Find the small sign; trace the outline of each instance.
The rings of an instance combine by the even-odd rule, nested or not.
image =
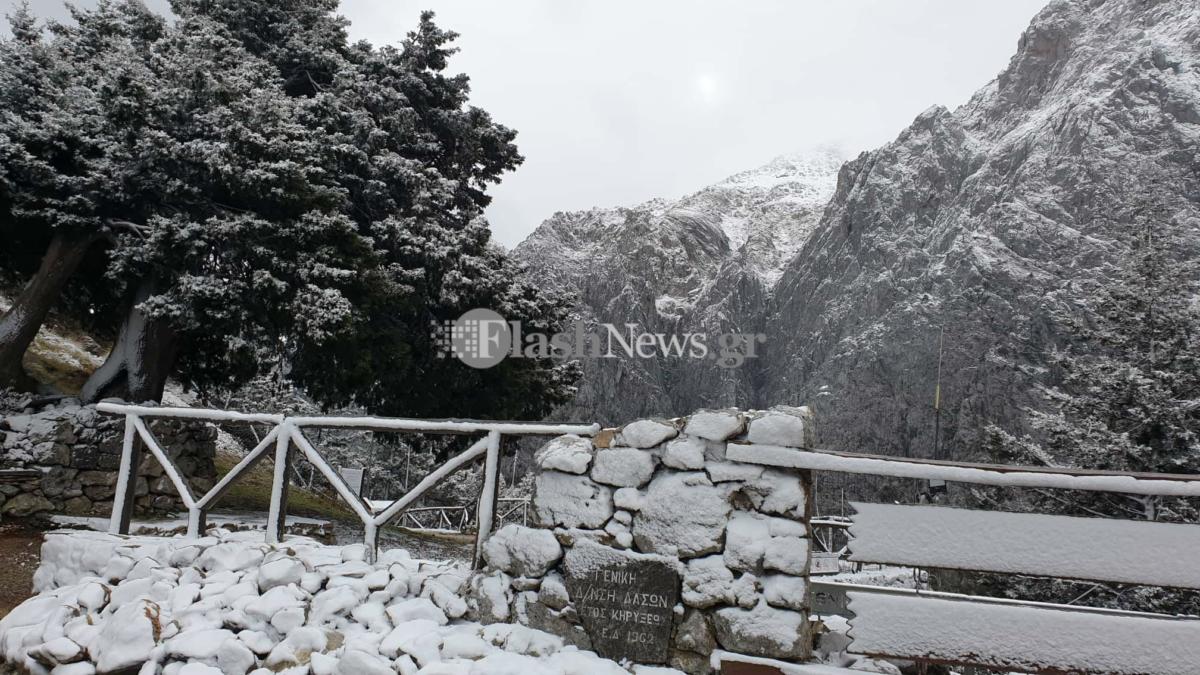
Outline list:
[[[365,469],[361,468],[355,468],[339,467],[339,474],[356,496],[361,496],[362,486]]]
[[[810,603],[812,612],[819,615],[837,615],[845,617],[853,616],[848,609],[848,598],[845,589],[835,585],[812,581],[810,585]]]
[[[565,580],[570,597],[596,652],[603,657],[640,663],[664,663],[668,660],[674,608],[678,600],[679,576],[671,566],[662,561],[620,560],[589,567],[585,574],[573,574],[570,565],[566,569]]]
[[[818,552],[811,553],[810,571],[810,575],[836,574],[840,572],[840,554],[836,553]]]

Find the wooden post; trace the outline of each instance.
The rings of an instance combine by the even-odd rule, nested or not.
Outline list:
[[[266,543],[276,543],[280,542],[285,531],[287,511],[288,485],[290,479],[291,465],[291,436],[292,424],[285,422],[279,426],[279,434],[276,441],[275,463],[271,499],[266,532]]]
[[[207,511],[202,507],[197,505],[189,509],[188,527],[186,536],[189,538],[198,538],[202,536],[207,528]]]
[[[135,416],[127,414],[121,455],[109,527],[109,532],[113,534],[128,534],[135,505],[136,491],[136,476],[142,454],[135,426]]]
[[[501,434],[496,431],[491,431],[488,436],[483,481],[477,507],[477,534],[473,559],[473,569],[481,569],[483,561],[483,547],[495,524],[496,508],[496,502],[498,494],[498,477]]]
[[[372,564],[376,563],[378,551],[378,529],[376,525],[373,521],[364,522],[364,539],[366,562]]]

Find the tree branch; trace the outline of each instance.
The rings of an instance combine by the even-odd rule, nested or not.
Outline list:
[[[143,238],[147,237],[151,230],[150,226],[137,224],[130,221],[114,219],[109,219],[106,224],[113,229],[121,230],[131,232]]]

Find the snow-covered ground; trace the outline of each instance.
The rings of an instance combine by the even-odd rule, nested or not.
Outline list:
[[[135,520],[130,522],[130,534],[159,536],[185,533],[187,526],[187,518],[182,515],[152,520]],[[265,531],[267,519],[264,515],[214,513],[209,515],[208,521],[209,527],[218,527],[234,531],[248,530]],[[110,522],[108,517],[76,516],[57,514],[50,517],[51,522],[62,527],[85,529],[101,532],[107,532]],[[308,536],[332,536],[332,527],[330,521],[319,519],[288,515],[286,525],[289,531],[309,531]]]
[[[139,672],[190,675],[225,673],[391,673],[431,675],[584,675],[631,672],[619,664],[566,645],[558,637],[515,624],[482,625],[469,619],[476,601],[469,591],[469,571],[461,564],[413,559],[401,549],[384,550],[375,564],[366,563],[362,546],[329,547],[299,536],[278,545],[266,545],[257,532],[230,532],[217,527],[205,538],[121,537],[89,531],[62,531],[47,534],[41,565],[33,581],[38,594],[0,620],[0,658],[36,673],[79,675],[139,667]],[[635,673],[678,673],[669,669],[633,667]]]
[[[464,562],[470,559],[474,538],[454,532],[416,533],[387,526],[378,533],[380,546],[384,548],[403,548],[416,558]],[[310,537],[324,542],[345,545],[361,542],[363,537],[361,525],[292,515],[288,515],[286,528],[289,533]],[[209,513],[208,525],[234,531],[257,531],[261,537],[266,528],[267,517],[256,513]],[[133,520],[129,532],[134,535],[155,536],[169,536],[182,535],[186,532],[187,520],[182,515],[150,520]],[[98,517],[55,515],[50,518],[50,522],[66,528],[108,532],[108,517]]]

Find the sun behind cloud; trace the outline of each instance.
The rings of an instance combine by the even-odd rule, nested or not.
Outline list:
[[[696,76],[694,83],[696,92],[701,100],[706,103],[711,104],[716,103],[720,95],[720,84],[716,77],[709,73],[701,73]]]

